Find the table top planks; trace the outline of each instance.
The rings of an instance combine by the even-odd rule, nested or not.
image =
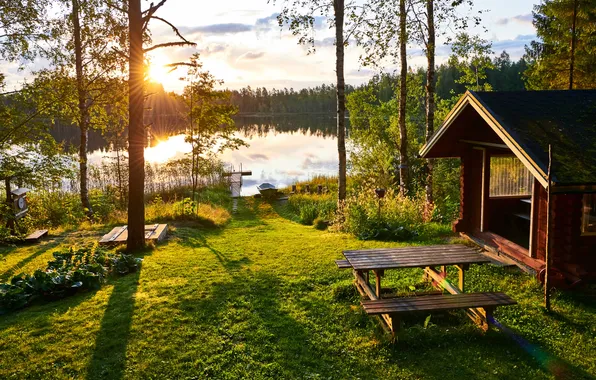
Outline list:
[[[480,264],[490,262],[488,258],[480,254],[475,250],[469,247],[457,244],[451,245],[441,245],[395,248],[370,249],[360,250],[347,250],[342,252],[354,270],[396,269],[399,268],[406,268],[449,265]]]

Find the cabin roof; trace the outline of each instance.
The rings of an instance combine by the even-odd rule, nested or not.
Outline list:
[[[548,147],[551,143],[553,156],[552,177],[555,186],[591,185],[596,184],[596,90],[580,90],[552,91],[489,92],[479,92],[467,91],[451,111],[442,125],[420,152],[422,157],[426,157],[434,145],[441,144],[441,137],[457,118],[463,108],[470,104],[503,140],[506,145],[524,162],[542,184],[547,185],[545,180],[548,167]]]

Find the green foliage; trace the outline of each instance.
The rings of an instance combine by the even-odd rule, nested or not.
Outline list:
[[[216,154],[228,150],[235,150],[247,144],[235,135],[236,130],[232,116],[237,113],[237,108],[230,103],[232,93],[215,89],[224,82],[217,79],[207,71],[202,69],[202,64],[199,60],[199,54],[194,54],[191,58],[190,66],[186,79],[188,84],[185,88],[181,98],[187,106],[189,110],[190,127],[186,131],[185,141],[191,144],[190,161],[193,192],[197,190],[199,178],[212,172],[213,162],[218,162]]]
[[[313,225],[315,219],[319,218],[324,221],[329,221],[333,219],[337,207],[337,203],[335,195],[329,194],[318,195],[314,194],[296,194],[290,196],[288,202],[288,207],[291,212],[296,215],[300,223],[306,225]]]
[[[591,89],[596,88],[596,33],[596,0],[548,0],[534,6],[533,17],[533,23],[537,33],[537,40],[532,42],[530,46],[526,46],[526,59],[529,63],[525,73],[527,88],[532,90],[553,89],[570,89],[570,73],[573,61],[573,89]],[[573,55],[571,48],[574,44]],[[575,35],[573,27],[575,21]]]
[[[373,191],[363,191],[350,196],[346,201],[341,213],[337,216],[337,220],[342,221],[338,223],[338,229],[350,233],[362,240],[401,241],[407,241],[418,235],[417,229],[423,224],[424,198],[403,197],[396,193],[393,189],[389,189],[384,197],[380,202]]]
[[[0,284],[0,314],[25,307],[36,300],[53,300],[67,297],[84,290],[96,290],[100,288],[109,274],[124,275],[138,270],[142,259],[124,254],[111,254],[105,250],[94,245],[80,248],[71,247],[70,249],[53,253],[53,260],[49,261],[44,270],[38,269],[32,274],[20,274],[15,276],[7,283]]]
[[[314,228],[318,230],[326,230],[328,226],[328,221],[326,221],[323,219],[319,217],[318,217],[314,219],[313,224]]]
[[[178,201],[164,202],[158,194],[146,207],[145,220],[150,223],[172,221],[193,221],[205,227],[222,227],[230,220],[231,216],[228,210],[220,206],[194,201],[190,198],[186,197]]]
[[[491,49],[492,44],[476,35],[471,36],[463,32],[459,32],[451,44],[452,54],[449,59],[449,64],[459,70],[461,75],[455,82],[464,85],[468,89],[475,91],[492,91],[492,86],[487,81],[488,70],[495,69],[490,57],[494,53]]]

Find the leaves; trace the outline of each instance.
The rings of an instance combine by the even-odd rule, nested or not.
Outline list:
[[[78,248],[71,247],[68,251],[53,253],[53,260],[49,261],[45,270],[37,270],[31,275],[20,274],[13,277],[9,283],[0,284],[0,314],[27,306],[36,299],[43,299],[50,300],[62,298],[74,294],[79,291],[99,289],[110,274],[123,275],[139,270],[142,259],[126,254],[111,254],[96,245]]]

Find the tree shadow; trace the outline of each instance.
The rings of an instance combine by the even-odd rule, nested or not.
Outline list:
[[[207,239],[208,236],[213,236],[214,234],[209,232],[201,233],[195,231],[191,234],[189,234],[184,238],[179,241],[180,245],[191,248],[207,248],[216,258],[223,267],[228,270],[237,270],[242,268],[242,266],[250,264],[252,261],[245,256],[235,260],[230,258],[230,257],[219,250],[210,245]]]
[[[95,346],[92,356],[87,368],[87,379],[120,379],[124,377],[126,366],[126,355],[135,307],[135,295],[137,291],[142,267],[134,273],[126,275],[112,282],[113,288],[100,324],[100,328],[96,335]],[[150,253],[136,256],[147,257]]]
[[[18,273],[19,269],[26,265],[38,257],[42,255],[52,249],[58,246],[62,241],[58,239],[54,239],[47,242],[40,247],[31,254],[23,259],[0,275],[0,282],[4,282],[9,281],[10,277]]]
[[[290,294],[294,288],[272,272],[237,271],[233,273],[231,280],[214,284],[207,298],[189,298],[182,301],[180,308],[187,313],[193,315],[196,324],[203,326],[213,334],[219,337],[221,346],[209,360],[215,364],[203,366],[202,373],[197,373],[198,377],[216,377],[224,373],[233,373],[238,366],[251,368],[251,376],[269,378],[303,378],[311,376],[317,378],[329,378],[337,376],[338,367],[366,374],[368,369],[361,367],[357,360],[348,360],[339,366],[337,362],[337,353],[329,346],[319,342],[318,327],[307,317],[297,318],[293,313],[302,316],[312,313],[326,318],[334,314],[325,303],[316,304],[318,308],[311,310],[296,302],[284,302],[294,295]],[[235,351],[240,347],[250,347],[250,354],[237,360],[228,353]]]

